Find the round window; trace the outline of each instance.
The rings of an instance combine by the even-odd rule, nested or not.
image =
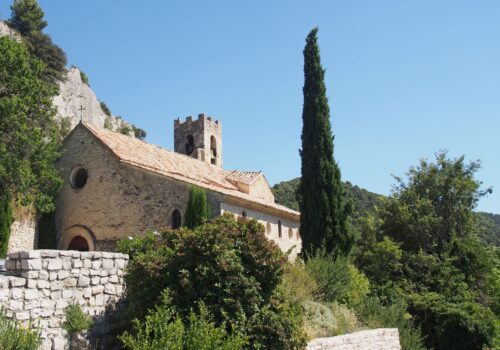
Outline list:
[[[88,173],[86,169],[82,168],[78,168],[74,170],[71,172],[70,182],[73,188],[79,189],[83,188],[86,185],[88,177]]]

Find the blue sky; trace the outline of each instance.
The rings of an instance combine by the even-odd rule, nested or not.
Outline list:
[[[335,157],[341,167],[343,179],[375,192],[388,194],[394,181],[390,174],[402,175],[421,158],[432,158],[438,150],[447,149],[452,157],[464,154],[469,160],[481,159],[483,167],[477,176],[486,186],[494,186],[494,193],[480,202],[479,210],[500,213],[500,2],[496,1],[266,1],[165,1],[96,0],[73,1],[39,0],[49,24],[46,30],[67,53],[69,62],[85,70],[95,92],[112,110],[148,132],[147,141],[173,149],[173,119],[203,112],[223,122],[224,166],[229,169],[263,170],[271,184],[300,176],[300,143],[303,75],[302,67],[304,39],[311,28],[319,26],[319,38],[335,137]],[[10,0],[0,0],[0,16],[5,19],[10,15]]]

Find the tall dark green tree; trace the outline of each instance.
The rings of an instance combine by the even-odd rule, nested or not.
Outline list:
[[[44,13],[38,4],[36,0],[15,0],[11,8],[12,12],[10,20],[7,22],[9,26],[16,30],[21,34],[29,49],[31,54],[45,63],[44,72],[43,76],[45,81],[53,83],[62,78],[67,61],[64,51],[58,46],[54,44],[49,36],[41,31],[48,25],[44,18]]]
[[[10,235],[10,228],[13,220],[12,213],[11,199],[5,193],[0,195],[0,258],[4,258],[7,252]]]
[[[205,191],[201,188],[196,186],[191,186],[187,206],[185,214],[185,226],[192,229],[204,223],[208,220],[210,216],[210,212],[207,200]]]
[[[302,163],[302,175],[298,193],[301,216],[301,232],[304,256],[321,247],[337,256],[344,256],[349,253],[354,243],[354,237],[348,229],[347,220],[350,208],[343,200],[343,190],[340,171],[333,157],[333,137],[331,129],[329,108],[324,80],[325,72],[321,65],[319,48],[317,42],[317,27],[311,31],[307,37],[304,52],[304,74],[305,80],[303,90],[304,99],[303,110],[302,148],[300,152]]]

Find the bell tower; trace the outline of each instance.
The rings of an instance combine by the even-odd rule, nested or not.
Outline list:
[[[183,123],[178,119],[174,120],[174,151],[186,155],[215,166],[222,168],[222,124],[217,120],[212,120],[212,118],[203,114],[199,114],[197,119],[195,120],[189,115]]]

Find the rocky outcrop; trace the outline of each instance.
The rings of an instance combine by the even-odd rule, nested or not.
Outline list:
[[[21,41],[21,35],[16,31],[10,28],[5,22],[1,21],[0,22],[0,37],[3,36],[8,36],[13,39],[17,41]]]
[[[71,129],[78,124],[80,120],[102,128],[104,127],[111,130],[123,130],[129,128],[131,137],[133,134],[131,124],[115,116],[107,116],[102,109],[94,91],[88,85],[82,81],[80,69],[73,67],[67,71],[64,80],[59,83],[59,94],[53,98],[53,104],[57,109],[58,118],[61,123],[68,122]]]

